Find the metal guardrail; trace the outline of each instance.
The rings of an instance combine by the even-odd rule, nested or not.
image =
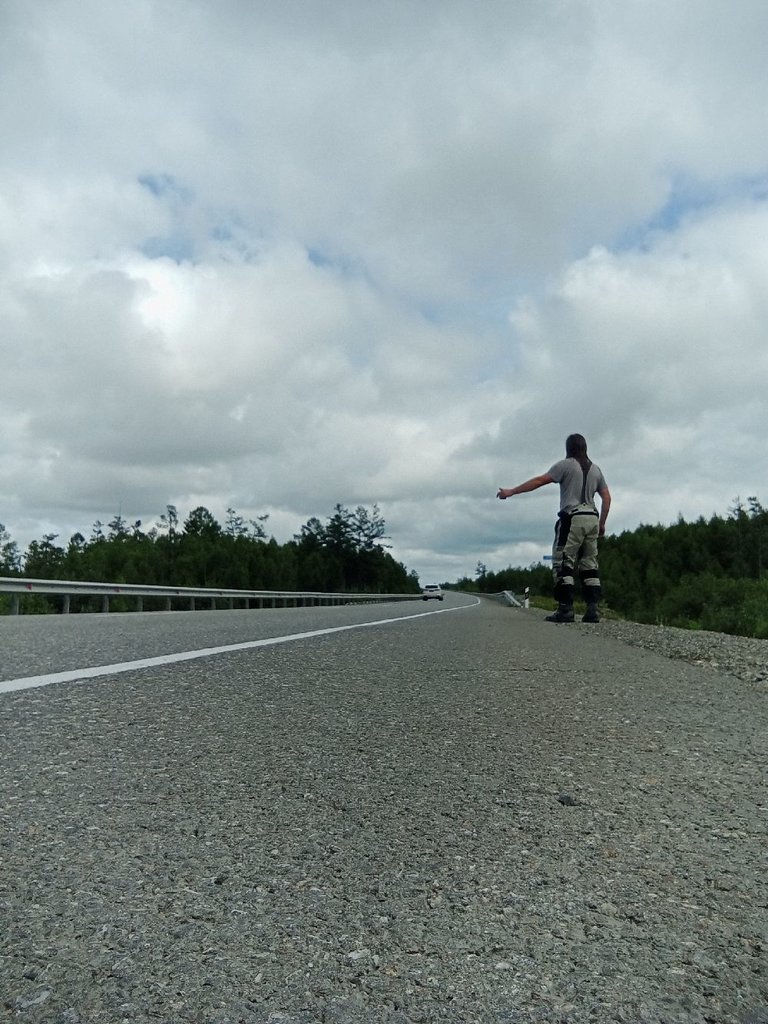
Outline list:
[[[143,598],[164,598],[164,610],[171,611],[175,602],[185,601],[189,610],[195,610],[197,600],[209,601],[209,607],[215,609],[218,601],[226,601],[228,609],[233,609],[236,602],[243,602],[246,608],[315,606],[355,603],[376,603],[392,601],[421,600],[421,594],[367,594],[296,591],[243,590],[220,588],[196,588],[96,582],[47,580],[12,577],[0,577],[0,593],[11,594],[10,614],[19,614],[21,596],[32,594],[60,595],[62,599],[62,612],[68,615],[72,596],[101,596],[101,612],[109,612],[109,600],[114,597],[132,597],[136,599],[136,610],[143,610]]]
[[[530,605],[529,594],[526,590],[522,598],[510,591],[506,590],[504,591],[483,595],[506,603],[511,606],[522,608],[528,608]]]

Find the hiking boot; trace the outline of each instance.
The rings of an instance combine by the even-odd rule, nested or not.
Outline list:
[[[582,622],[587,623],[596,623],[600,622],[600,615],[596,604],[588,604],[584,615],[582,618]]]
[[[553,614],[546,617],[546,621],[561,623],[573,623],[575,620],[572,606],[568,605],[560,604],[558,608]]]

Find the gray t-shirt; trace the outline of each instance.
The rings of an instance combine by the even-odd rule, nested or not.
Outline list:
[[[560,511],[573,512],[582,504],[582,490],[584,486],[584,474],[580,464],[575,458],[566,458],[555,463],[547,472],[560,486]],[[586,486],[584,490],[584,504],[595,509],[594,498],[595,494],[602,488],[606,486],[606,482],[602,472],[596,464],[592,463],[587,473]]]

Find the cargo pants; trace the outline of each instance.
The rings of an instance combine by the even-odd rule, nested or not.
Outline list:
[[[583,597],[588,604],[596,604],[601,596],[597,549],[599,530],[599,516],[593,505],[580,505],[571,513],[560,513],[555,526],[555,534],[552,553],[552,567],[554,582],[554,596],[562,604],[572,606],[574,598],[576,575],[578,571]]]

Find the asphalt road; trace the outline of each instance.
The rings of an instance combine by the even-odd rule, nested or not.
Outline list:
[[[125,670],[0,694],[0,1017],[43,1024],[144,1021],[160,1024],[407,1024],[411,1022],[741,1024],[768,1005],[764,695],[720,675],[607,639],[594,626],[552,626],[540,615],[452,594],[443,604],[2,620],[0,628],[4,680],[120,663]],[[283,638],[281,642],[128,669],[127,662]]]
[[[426,615],[477,607],[477,598],[451,594],[443,601],[422,601],[308,608],[217,611],[206,610],[163,612],[0,617],[0,681],[107,665],[122,664],[137,660],[290,636],[303,633]]]

